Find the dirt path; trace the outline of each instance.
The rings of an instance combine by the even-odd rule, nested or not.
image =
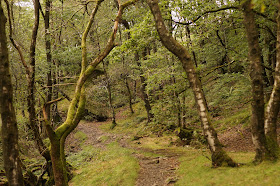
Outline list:
[[[139,160],[140,170],[138,174],[138,178],[136,184],[138,186],[159,186],[174,185],[177,179],[175,172],[179,165],[178,157],[181,156],[173,152],[169,152],[166,150],[155,150],[132,147],[128,142],[131,136],[119,134],[114,134],[105,132],[99,129],[100,125],[105,124],[101,122],[92,122],[90,123],[80,123],[76,130],[81,131],[87,135],[87,140],[86,138],[85,144],[92,145],[99,148],[106,148],[106,144],[116,141],[123,147],[133,149],[135,150],[134,156]],[[79,151],[78,144],[76,144],[75,139],[72,133],[66,143],[67,149],[71,152],[75,152]],[[143,155],[143,152],[151,152],[158,155],[157,157],[152,157]],[[106,138],[106,141],[102,140],[102,139]]]

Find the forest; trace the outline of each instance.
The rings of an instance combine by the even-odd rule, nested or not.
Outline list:
[[[280,128],[280,0],[78,0],[0,0],[0,115],[1,135],[0,144],[0,185],[21,186],[45,186],[132,185],[142,186],[189,185],[280,185],[280,153],[279,142]]]

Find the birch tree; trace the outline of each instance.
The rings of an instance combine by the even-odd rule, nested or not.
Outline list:
[[[158,0],[147,0],[148,4],[153,15],[155,21],[158,34],[163,45],[176,56],[178,57],[181,62],[186,73],[191,87],[192,88],[198,111],[200,116],[200,120],[202,125],[204,134],[207,140],[212,156],[212,166],[221,166],[225,164],[229,166],[238,166],[227,154],[222,148],[222,146],[217,136],[217,133],[213,127],[211,123],[204,94],[202,90],[202,86],[195,69],[194,63],[185,47],[178,43],[171,35],[167,29],[164,23],[158,3]]]

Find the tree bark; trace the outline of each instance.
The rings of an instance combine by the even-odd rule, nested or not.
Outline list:
[[[47,162],[50,160],[50,153],[49,151],[44,144],[40,136],[39,129],[36,121],[35,102],[34,94],[35,86],[34,82],[35,72],[35,53],[36,41],[39,23],[39,1],[37,0],[34,2],[35,20],[35,21],[32,33],[32,39],[30,47],[30,66],[27,64],[23,55],[21,48],[13,38],[13,33],[11,17],[12,17],[9,6],[9,1],[5,0],[7,7],[9,20],[10,34],[10,38],[11,42],[18,52],[21,59],[21,61],[25,69],[27,78],[28,86],[28,94],[27,101],[28,103],[29,121],[28,127],[32,130],[35,140],[38,149],[41,155],[45,158]]]
[[[174,39],[169,33],[164,24],[163,18],[162,18],[160,10],[158,3],[158,0],[147,0],[149,6],[153,15],[155,20],[158,33],[161,41],[166,48],[179,58],[183,66],[183,67],[187,74],[191,87],[193,91],[198,110],[203,128],[204,134],[208,142],[209,147],[212,155],[212,166],[221,166],[226,164],[230,166],[238,166],[226,153],[222,148],[220,141],[218,139],[217,134],[211,124],[208,114],[207,106],[202,89],[201,83],[196,73],[194,63],[191,58],[187,50]]]
[[[135,113],[134,112],[133,107],[132,104],[133,106],[132,101],[132,96],[129,84],[128,79],[128,78],[126,75],[124,79],[128,94],[129,98],[129,106],[131,114]]]
[[[107,90],[108,96],[109,107],[110,107],[112,114],[112,124],[110,128],[112,129],[117,125],[116,121],[116,117],[115,110],[113,104],[112,95],[112,91],[111,86],[110,79],[107,72],[106,68],[109,66],[103,61],[103,68],[105,75],[105,82],[106,86],[105,84]]]
[[[258,33],[255,21],[254,13],[252,7],[251,0],[248,0],[242,4],[244,15],[244,23],[246,31],[248,42],[249,53],[250,67],[250,75],[252,87],[252,94],[251,111],[252,109],[251,123],[252,139],[255,146],[256,155],[255,158],[255,162],[260,162],[264,160],[267,153],[268,153],[266,145],[266,142],[264,130],[264,100],[262,68],[261,53],[258,37],[259,37],[259,33]]]
[[[278,5],[277,26],[277,33],[276,54],[276,65],[274,79],[274,83],[272,92],[266,109],[265,130],[266,137],[269,153],[270,151],[271,155],[274,159],[278,159],[280,151],[279,146],[277,140],[277,122],[280,106],[280,1],[278,0]]]
[[[129,102],[129,106],[131,114],[135,113],[134,112],[132,104],[132,95],[129,84],[128,80],[128,76],[127,72],[125,72],[124,77],[124,82],[127,89],[127,91]],[[129,29],[129,25],[127,21],[123,19],[122,18],[121,23],[126,27],[124,28]],[[124,56],[122,51],[122,59],[121,57],[122,61],[123,69],[127,68],[125,66],[125,61]],[[120,30],[120,40],[122,44],[122,34]],[[130,39],[130,32],[128,32],[128,39]]]
[[[50,14],[51,4],[51,0],[46,0],[45,3],[45,13],[44,17],[45,33],[45,41],[46,57],[48,66],[47,79],[47,85],[48,89],[46,95],[46,102],[48,102],[52,100],[52,60],[51,49],[51,45],[50,26]],[[47,114],[48,118],[52,119],[51,118],[51,109],[50,104],[46,109]]]
[[[276,45],[273,41],[274,40],[269,40],[268,47],[268,64],[271,69],[275,69],[276,59],[276,55],[274,49],[275,51]],[[268,73],[270,85],[273,86],[274,82],[274,78],[273,74],[271,70],[269,70]]]
[[[21,168],[21,164],[19,156],[18,137],[18,131],[15,110],[13,106],[13,92],[10,72],[9,65],[9,59],[7,42],[6,29],[5,25],[7,21],[2,8],[2,0],[0,0],[0,108],[2,123],[2,135],[4,167],[7,179],[8,179],[9,185],[14,186],[20,186],[24,185],[23,181],[23,177]]]
[[[144,102],[144,104],[147,114],[147,123],[151,122],[151,119],[154,117],[152,113],[151,112],[151,107],[148,94],[146,92],[146,86],[147,86],[145,77],[144,76],[143,70],[141,68],[141,64],[139,60],[139,56],[138,52],[135,52],[135,60],[139,68],[140,72],[140,84],[141,82],[140,89],[141,95]]]

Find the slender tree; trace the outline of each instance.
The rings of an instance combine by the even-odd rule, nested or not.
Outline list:
[[[185,71],[186,71],[191,88],[192,88],[196,103],[197,103],[197,107],[205,136],[208,142],[209,147],[212,155],[212,162],[213,166],[221,166],[225,164],[232,166],[238,166],[226,153],[222,148],[222,146],[217,136],[217,134],[211,123],[208,112],[206,101],[204,98],[205,97],[202,88],[201,83],[196,73],[194,63],[185,47],[178,43],[171,35],[167,29],[164,23],[158,3],[158,0],[147,0],[149,6],[152,13],[154,17],[158,34],[163,45],[176,56],[178,57],[182,64]]]
[[[2,139],[3,147],[2,145],[3,153],[4,165],[6,176],[8,179],[9,185],[14,186],[19,186],[23,185],[23,177],[21,168],[21,164],[19,156],[18,141],[18,131],[16,118],[15,111],[13,104],[13,92],[10,71],[9,59],[7,42],[6,29],[5,25],[7,20],[4,14],[2,6],[2,0],[0,0],[0,108],[2,124]]]
[[[280,1],[278,0],[278,13],[276,21],[277,21],[277,31],[276,56],[276,65],[274,79],[274,83],[272,93],[271,93],[269,101],[267,105],[266,112],[265,127],[265,131],[268,148],[271,154],[270,155],[275,159],[279,158],[280,149],[277,140],[277,122],[280,106]]]
[[[255,16],[253,10],[253,6],[251,0],[246,0],[242,5],[243,10],[244,14],[244,23],[248,41],[249,54],[250,66],[250,75],[252,87],[252,97],[251,108],[252,112],[251,123],[252,139],[255,146],[256,155],[255,158],[255,162],[259,162],[263,161],[268,153],[266,144],[266,140],[264,130],[264,100],[263,83],[263,79],[262,72],[263,74],[262,63],[262,56],[258,38],[259,36],[255,20]]]
[[[46,57],[48,66],[47,77],[47,86],[46,101],[48,102],[52,100],[52,61],[51,44],[50,25],[50,17],[51,5],[52,1],[50,0],[46,0],[45,3],[45,13],[43,16],[44,20],[45,32],[45,41]],[[51,108],[49,105],[46,109],[46,110],[48,117],[49,119],[51,115]]]
[[[109,60],[108,63],[103,61],[103,69],[105,76],[105,85],[108,95],[108,101],[110,109],[112,113],[112,124],[110,128],[112,129],[116,127],[117,123],[116,122],[116,115],[114,105],[113,106],[112,90],[110,79],[108,72],[107,72]]]
[[[151,106],[148,94],[146,93],[146,89],[147,85],[145,75],[144,77],[144,73],[142,69],[138,51],[135,51],[134,57],[137,64],[139,68],[140,74],[140,84],[141,82],[140,89],[141,97],[144,102],[144,104],[147,114],[147,123],[149,123],[154,116],[153,115],[151,112]],[[145,48],[143,54],[144,61],[146,59],[147,55],[147,48]]]
[[[35,56],[36,46],[37,36],[39,25],[39,9],[40,5],[38,0],[34,0],[34,10],[35,16],[33,28],[32,32],[32,36],[29,53],[29,65],[25,59],[23,51],[21,47],[14,38],[13,35],[13,31],[12,14],[9,7],[10,7],[8,0],[5,0],[7,6],[9,23],[9,32],[10,30],[9,36],[12,44],[16,50],[17,50],[21,60],[21,62],[24,67],[28,84],[28,92],[27,101],[29,116],[29,120],[28,127],[32,130],[35,140],[38,149],[41,155],[45,158],[47,162],[50,160],[50,154],[48,149],[44,144],[42,139],[40,136],[39,129],[36,120],[35,97],[34,93],[35,89]]]

